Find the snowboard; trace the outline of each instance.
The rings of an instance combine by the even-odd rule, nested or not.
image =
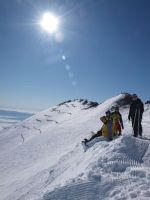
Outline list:
[[[116,136],[112,138],[104,138],[102,135],[101,137],[97,137],[90,141],[85,143],[85,141],[81,141],[81,144],[83,148],[84,152],[85,152],[91,147],[98,142],[105,142],[103,141],[108,142],[114,141],[114,140],[119,138],[121,136]]]
[[[85,153],[88,147],[88,145],[84,142],[86,141],[82,141],[81,143],[84,151]]]

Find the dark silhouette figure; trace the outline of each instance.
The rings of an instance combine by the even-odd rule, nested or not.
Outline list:
[[[142,101],[141,101],[136,94],[133,94],[132,97],[132,103],[131,101],[129,112],[128,119],[132,121],[132,125],[134,134],[134,138],[135,137],[139,136],[137,135],[142,136],[142,126],[141,121],[142,123],[142,117],[144,110],[144,105]]]

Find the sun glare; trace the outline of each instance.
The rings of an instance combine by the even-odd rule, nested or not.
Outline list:
[[[59,22],[58,18],[51,13],[47,13],[49,12],[45,13],[44,13],[41,21],[40,24],[42,28],[50,33],[56,32],[58,28]]]

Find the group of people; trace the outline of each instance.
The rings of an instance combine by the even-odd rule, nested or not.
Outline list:
[[[124,127],[121,112],[120,114],[119,108],[117,105],[111,113],[109,109],[105,114],[105,116],[100,117],[100,119],[103,123],[103,124],[100,130],[89,139],[84,139],[84,144],[85,144],[90,141],[97,137],[103,136],[104,137],[109,139],[107,140],[113,140],[114,137],[123,135],[122,134],[122,129],[124,129]],[[142,126],[141,121],[142,123],[142,117],[144,110],[144,105],[142,101],[138,97],[135,93],[131,97],[131,102],[129,110],[128,118],[129,122],[131,119],[134,136],[134,137],[138,137],[138,135],[142,137]]]

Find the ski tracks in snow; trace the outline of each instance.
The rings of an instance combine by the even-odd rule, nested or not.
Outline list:
[[[102,142],[102,146],[98,144],[103,148],[111,149],[112,156],[108,155],[108,158],[106,154],[111,152],[105,152],[105,155],[97,155],[97,161],[90,165],[91,169],[88,173],[85,179],[83,173],[80,178],[73,181],[65,185],[58,187],[52,191],[44,195],[43,200],[81,200],[92,200],[90,199],[99,200],[104,199],[125,200],[139,198],[141,200],[146,200],[150,199],[150,194],[149,189],[150,185],[150,181],[147,181],[147,177],[150,177],[149,166],[150,168],[150,141],[143,140],[129,136],[126,136],[119,139],[121,141],[112,141],[107,145]],[[66,165],[66,161],[68,162],[68,157],[73,157],[75,152],[71,151],[70,155],[66,155],[66,160],[65,162],[65,157],[59,162],[61,162],[60,166],[62,167],[62,163],[64,163],[63,170],[57,169],[51,171],[48,183],[53,182],[54,178],[56,181],[56,173],[58,176],[70,167]],[[91,153],[95,154],[97,149],[94,144],[85,154]],[[121,188],[124,184],[124,189]],[[115,145],[112,143],[116,143]],[[138,182],[138,184],[135,183]],[[141,194],[141,199],[140,198]]]
[[[97,182],[85,182],[83,183],[75,184],[71,186],[66,186],[54,191],[49,193],[45,195],[44,195],[43,199],[46,200],[78,200],[90,200],[96,197],[96,193],[98,197],[99,196],[98,191],[99,191],[97,186]]]

